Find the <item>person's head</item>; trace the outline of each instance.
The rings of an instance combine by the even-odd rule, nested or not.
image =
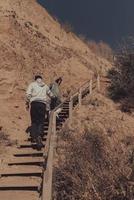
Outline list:
[[[60,76],[59,78],[54,81],[59,85],[62,83],[62,78]]]
[[[35,76],[35,81],[39,83],[41,83],[43,79],[42,76],[38,75]]]

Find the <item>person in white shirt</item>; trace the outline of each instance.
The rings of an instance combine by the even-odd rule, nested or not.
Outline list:
[[[26,94],[26,108],[28,111],[30,106],[31,125],[31,133],[32,141],[37,143],[37,148],[40,149],[44,146],[43,145],[41,139],[41,135],[43,131],[43,129],[45,118],[46,110],[46,106],[48,99],[48,97],[53,98],[55,97],[47,85],[43,82],[43,78],[39,75],[36,75],[35,77],[35,81],[30,84],[27,89]]]

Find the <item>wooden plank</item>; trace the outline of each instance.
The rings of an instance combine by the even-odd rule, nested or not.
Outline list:
[[[36,149],[37,145],[38,144],[34,143],[29,142],[31,143],[26,142],[18,145],[17,144],[18,148],[22,149],[25,148],[27,148]],[[43,147],[45,147],[45,141],[43,144]]]
[[[63,106],[62,109],[63,110],[65,111],[68,107],[69,109],[69,105],[67,106]]]
[[[25,145],[36,144],[36,142],[32,142],[27,140],[28,141],[23,141],[18,143],[18,145]],[[45,137],[45,139],[46,139],[46,138]],[[45,142],[44,143],[45,145]]]
[[[69,109],[69,120],[72,121],[72,117],[73,107],[73,100],[74,99],[70,98]]]
[[[46,144],[44,150],[44,156],[47,158],[49,150],[51,137],[52,131],[53,115],[54,112],[52,111],[50,115],[49,126],[47,138]]]
[[[43,180],[43,186],[42,195],[42,199],[40,200],[51,200],[52,198],[52,184],[53,168],[53,161],[54,147],[53,138],[51,138],[51,140],[48,158],[47,163],[47,167],[44,173]]]
[[[47,135],[44,135],[42,139],[44,141],[48,140],[47,139]],[[32,138],[30,137],[26,140],[25,141],[25,142],[30,141],[31,143]]]
[[[52,132],[55,138],[56,132],[59,128],[60,127],[56,127],[56,112],[54,112],[53,115],[52,130]]]
[[[35,191],[18,191],[20,192],[16,191],[7,191],[9,192],[5,191],[0,191],[0,199],[3,200],[37,200],[41,199],[39,197],[39,193],[38,193]]]
[[[6,169],[0,170],[0,175],[3,176],[41,176],[42,172],[43,172],[42,168],[38,167],[33,167],[29,166],[31,167],[26,166],[25,168],[24,166],[22,167],[17,168],[13,167],[7,167]]]
[[[43,156],[44,151],[43,153],[43,151],[39,151],[27,148],[30,150],[25,149],[18,151],[15,153],[14,154],[15,157],[23,157],[30,156],[28,157],[33,156],[41,156],[39,157]]]
[[[73,95],[72,96],[73,99],[78,98],[78,96],[79,92],[78,92]]]
[[[44,161],[45,163],[44,158],[34,157],[18,157],[20,158],[15,158],[12,160],[8,162],[9,167],[11,165],[39,165],[44,163]]]
[[[20,177],[14,176],[12,177],[4,177],[0,179],[0,190],[36,190],[38,191],[40,187],[41,181],[41,179],[33,177],[22,177],[24,178]]]
[[[78,98],[78,103],[80,107],[82,103],[82,88],[80,88]]]
[[[45,131],[49,130],[48,129],[48,126],[46,126],[42,129]]]
[[[64,109],[61,109],[63,110],[59,113],[64,113],[62,114],[67,113],[68,113],[68,110]]]
[[[70,103],[68,102],[64,102],[63,105],[68,105]]]
[[[66,117],[69,115],[66,113],[60,113],[57,115],[63,117],[61,116]]]
[[[51,114],[50,119],[50,124],[48,134],[48,138],[47,143],[45,147],[45,155],[47,159],[47,161],[46,170],[44,171],[43,180],[42,196],[41,200],[51,200],[52,192],[52,181],[53,163],[52,165],[53,159],[53,155],[54,141],[54,137],[55,137],[54,133],[56,133],[55,126],[55,114],[54,110]]]
[[[97,79],[97,89],[99,93],[100,90],[100,76],[98,74]]]

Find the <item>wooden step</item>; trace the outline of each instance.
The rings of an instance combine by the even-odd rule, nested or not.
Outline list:
[[[20,142],[19,141],[18,146],[25,145],[31,145],[31,144],[35,145],[36,143],[35,141],[34,143],[30,141],[22,141],[24,142]],[[42,143],[45,145],[45,142]]]
[[[57,115],[68,115],[68,112],[61,112]]]
[[[63,105],[62,107],[62,111],[67,108],[69,108],[69,105]]]
[[[44,125],[48,125],[49,123],[50,122],[46,121],[45,120]]]
[[[64,101],[69,103],[71,101],[69,100]]]
[[[36,166],[34,167],[28,166],[25,166],[21,167],[16,167],[18,168],[14,167],[8,167],[5,169],[0,170],[0,174],[1,178],[3,176],[41,176],[43,171],[42,168]]]
[[[0,199],[3,200],[40,200],[39,195],[40,194],[35,191],[18,191],[20,192],[16,191],[0,191]]]
[[[67,114],[67,116],[69,112],[67,111],[69,110],[62,112],[58,113],[61,114]]]
[[[66,107],[65,106],[64,111],[68,111],[69,113],[69,106],[68,108]]]
[[[69,114],[59,113],[58,116],[65,117],[69,116],[67,115]]]
[[[20,158],[15,158],[12,160],[8,162],[8,164],[9,166],[14,165],[40,165],[44,164],[45,160],[44,158],[36,157],[18,157]]]
[[[0,179],[0,190],[17,190],[15,191],[21,190],[34,191],[38,191],[40,190],[41,180],[40,178],[30,177],[22,177],[15,176],[11,177],[4,177]],[[16,200],[16,197],[15,198]]]
[[[42,139],[44,141],[46,141],[47,137],[47,135],[44,135]],[[25,142],[28,141],[30,141],[30,143],[32,139],[31,138],[30,136],[27,140],[25,140]]]
[[[20,148],[29,148],[36,149],[37,145],[36,143],[31,143],[30,141],[26,141],[26,142],[21,143],[17,145],[19,149]],[[45,146],[45,142],[43,142],[44,147],[43,145],[44,148]]]
[[[22,151],[21,149],[17,151],[13,154],[15,157],[19,157],[32,156],[43,156],[44,151],[40,150],[42,151],[38,151],[33,149],[28,148],[24,148]]]
[[[63,105],[69,105],[69,102],[64,102]]]

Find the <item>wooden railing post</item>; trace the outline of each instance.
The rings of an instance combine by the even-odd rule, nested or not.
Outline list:
[[[92,92],[92,84],[93,86],[92,82],[93,82],[91,78],[89,85],[89,92],[91,96]]]
[[[100,75],[98,75],[97,78],[97,90],[100,91]]]
[[[70,123],[72,121],[72,117],[73,107],[73,100],[71,96],[69,104],[69,117]]]
[[[80,88],[78,98],[79,106],[83,105],[82,104],[82,88]]]
[[[56,112],[54,112],[53,115],[53,121],[52,130],[54,131],[52,131],[55,138],[56,134]]]

